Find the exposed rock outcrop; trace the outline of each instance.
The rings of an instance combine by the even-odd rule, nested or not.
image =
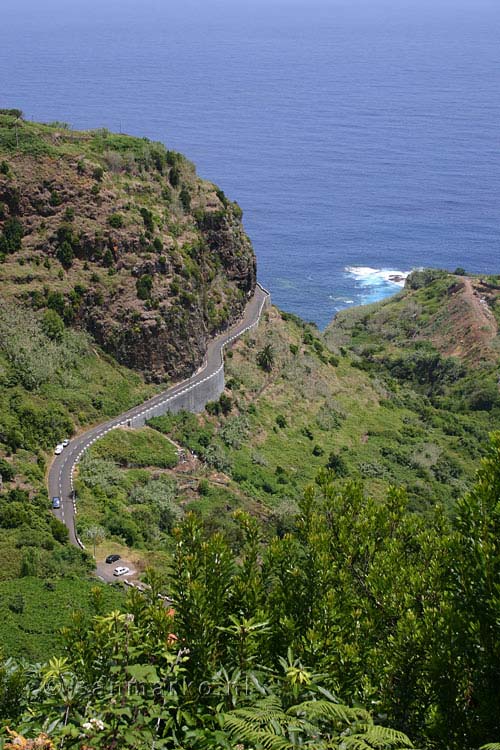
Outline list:
[[[146,140],[96,130],[84,133],[27,122],[18,123],[18,143],[7,138],[11,125],[8,115],[0,115],[0,233],[1,271],[2,294],[36,308],[52,308],[70,325],[85,328],[103,348],[122,363],[142,371],[153,380],[188,375],[202,361],[208,338],[234,322],[240,315],[248,297],[253,293],[256,281],[256,258],[241,222],[241,208],[227,199],[222,191],[197,176],[194,167],[183,156]]]

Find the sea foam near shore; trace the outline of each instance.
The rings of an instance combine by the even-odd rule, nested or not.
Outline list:
[[[411,271],[405,271],[393,269],[378,269],[370,267],[360,266],[346,266],[345,273],[348,278],[354,279],[360,305],[378,301],[397,292],[399,289],[403,288],[407,277]]]

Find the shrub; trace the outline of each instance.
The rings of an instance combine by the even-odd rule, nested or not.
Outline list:
[[[114,261],[114,257],[112,251],[108,248],[104,253],[102,261],[104,266],[109,268],[113,265]]]
[[[146,229],[151,232],[154,231],[154,224],[153,215],[151,211],[144,207],[141,207],[140,212],[142,218]]]
[[[205,449],[204,456],[204,461],[217,470],[225,472],[229,471],[231,467],[230,463],[222,448],[218,445],[212,444]]]
[[[486,384],[478,386],[469,396],[467,402],[469,409],[473,411],[490,411],[495,407],[500,405],[500,394],[498,390],[498,386],[494,383]]]
[[[241,221],[243,217],[243,210],[239,204],[235,201],[232,204],[233,213],[236,218]]]
[[[108,218],[108,224],[113,228],[117,229],[123,227],[124,221],[123,222],[123,217],[121,214],[117,213],[112,213]]]
[[[46,336],[52,340],[56,341],[60,341],[64,332],[64,322],[58,313],[54,309],[49,309],[45,311],[42,321],[42,329]]]
[[[95,167],[92,174],[93,178],[99,182],[102,181],[104,174],[104,170],[102,166],[98,166],[96,167]]]
[[[60,246],[56,252],[56,256],[64,268],[67,269],[71,267],[74,259],[74,253],[71,245],[68,241],[64,241]]]
[[[208,414],[215,416],[220,414],[220,405],[218,401],[209,401],[205,406],[205,410],[206,410]]]
[[[49,291],[47,297],[47,306],[48,308],[56,311],[60,316],[64,316],[65,305],[65,301],[63,295],[59,292]]]
[[[329,455],[328,460],[326,464],[326,468],[334,471],[337,476],[342,477],[346,476],[348,472],[346,464],[342,456],[332,451]]]
[[[9,482],[13,480],[15,475],[14,470],[11,464],[4,459],[0,459],[0,475],[4,482]]]
[[[414,271],[406,278],[406,287],[415,290],[422,288],[431,284],[437,279],[442,278],[444,274],[444,272],[437,269],[425,269]]]
[[[224,393],[220,397],[219,402],[222,414],[226,415],[230,413],[232,409],[232,399]]]
[[[180,171],[178,167],[177,166],[173,166],[170,170],[169,175],[169,181],[171,185],[171,186],[175,188],[179,186],[180,180]]]
[[[248,420],[243,416],[237,416],[232,419],[228,420],[222,429],[220,435],[226,446],[233,448],[238,450],[248,435],[249,425]]]
[[[142,300],[149,300],[151,297],[153,282],[152,275],[146,274],[136,279],[136,289],[138,298]]]
[[[0,234],[0,252],[5,253],[13,253],[21,249],[23,233],[23,227],[20,221],[16,218],[12,217],[5,222],[2,234]]]
[[[57,230],[57,239],[60,245],[64,242],[68,242],[72,247],[76,242],[76,238],[74,234],[73,226],[69,223],[62,223]]]
[[[185,185],[180,192],[179,198],[184,211],[187,213],[190,209],[191,205],[191,195]]]
[[[62,201],[62,199],[60,195],[56,190],[52,190],[51,193],[49,201],[50,205],[54,207],[61,205]]]
[[[284,415],[278,414],[276,418],[276,424],[282,429],[286,428],[287,426],[287,421]]]

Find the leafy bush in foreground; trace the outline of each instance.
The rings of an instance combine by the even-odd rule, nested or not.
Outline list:
[[[219,533],[208,536],[197,518],[189,515],[177,531],[169,588],[175,602],[175,612],[164,607],[157,597],[166,584],[151,574],[147,593],[131,591],[125,611],[95,616],[90,623],[77,617],[64,635],[64,656],[28,669],[7,661],[0,670],[0,715],[20,730],[31,735],[46,731],[60,748],[115,747],[250,748],[257,750],[286,750],[306,746],[314,750],[333,750],[413,747],[405,735],[416,737],[420,747],[472,750],[500,736],[500,659],[498,628],[500,557],[500,524],[497,505],[500,485],[500,434],[496,435],[475,487],[458,505],[456,521],[450,525],[440,513],[426,520],[407,512],[404,492],[392,488],[383,503],[365,497],[361,486],[352,482],[338,483],[325,471],[305,493],[295,522],[264,549],[257,522],[243,513],[236,514],[241,536],[231,544]],[[375,717],[358,706],[371,705]]]

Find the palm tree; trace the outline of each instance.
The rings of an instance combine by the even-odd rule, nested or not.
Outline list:
[[[267,372],[271,372],[274,364],[274,350],[272,344],[266,344],[263,349],[258,352],[256,360],[259,367],[260,367]]]

